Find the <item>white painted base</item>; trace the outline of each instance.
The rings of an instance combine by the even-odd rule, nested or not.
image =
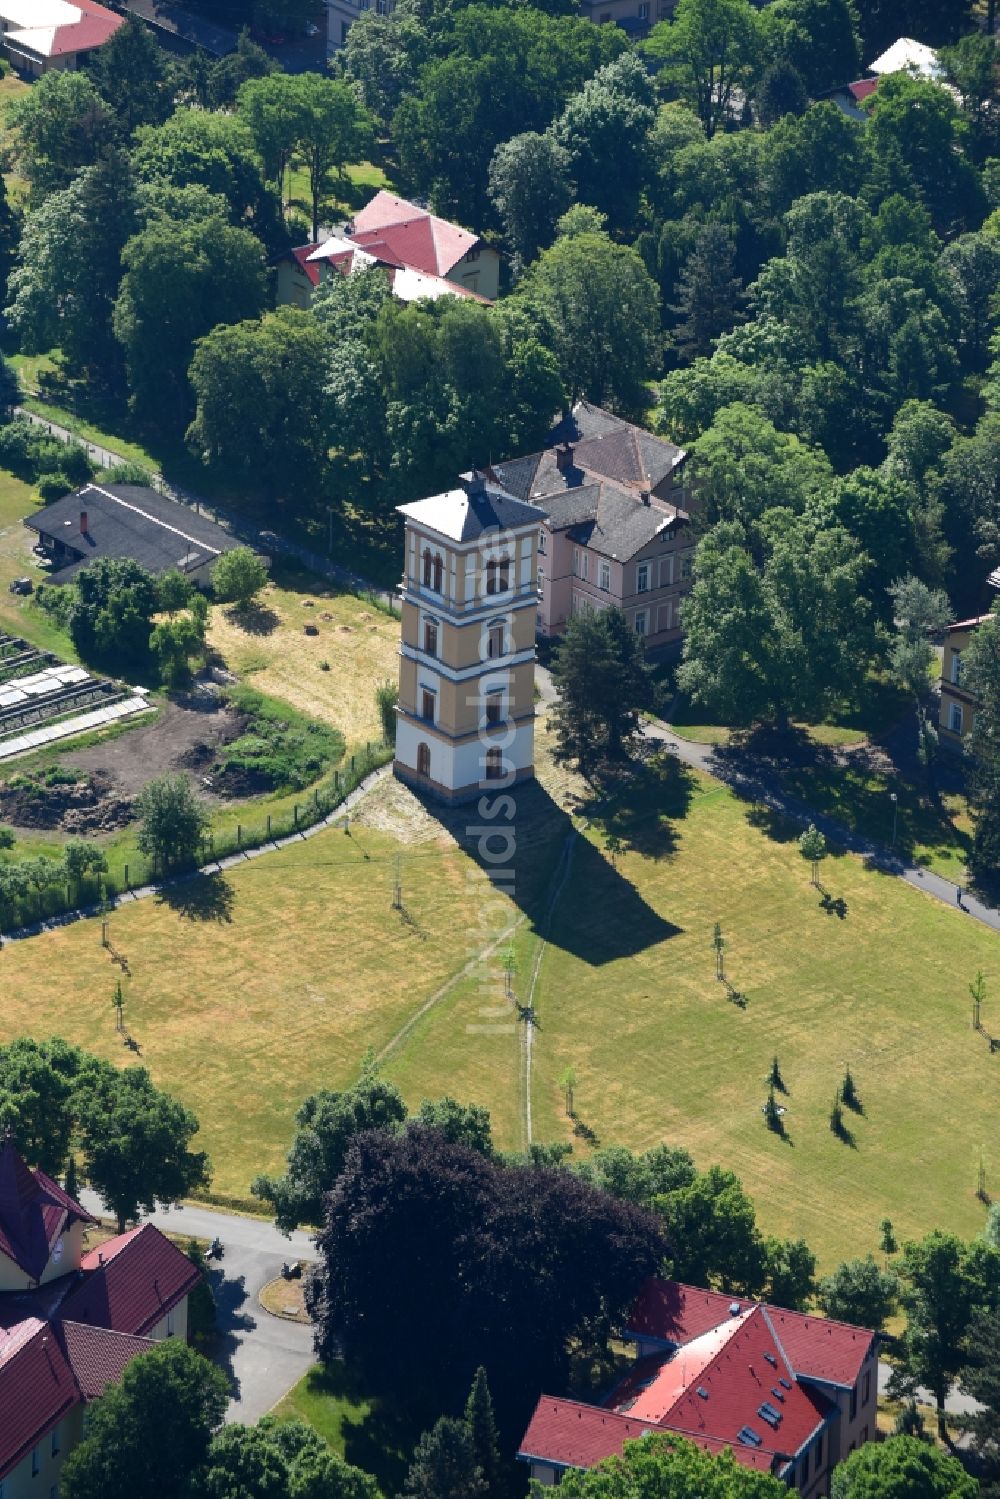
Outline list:
[[[499,727],[489,734],[456,744],[424,731],[420,725],[399,715],[397,722],[395,762],[406,770],[417,773],[419,744],[426,744],[430,752],[429,780],[451,792],[463,790],[481,783],[484,789],[502,789],[503,780],[486,780],[485,770],[487,749],[498,745],[503,751],[505,778],[528,770],[533,764],[533,721],[517,726]]]

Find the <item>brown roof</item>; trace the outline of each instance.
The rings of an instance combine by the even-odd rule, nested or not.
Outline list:
[[[158,1346],[153,1340],[107,1329],[65,1320],[55,1325],[55,1333],[85,1401],[95,1399],[103,1394],[107,1386],[120,1380],[125,1369],[134,1357]]]
[[[70,1367],[50,1327],[39,1319],[29,1318],[19,1324],[9,1333],[0,1336],[0,1478],[18,1465],[36,1444],[75,1406],[81,1402],[81,1395]]]

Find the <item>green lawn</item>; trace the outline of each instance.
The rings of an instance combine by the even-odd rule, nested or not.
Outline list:
[[[376,1477],[385,1495],[401,1490],[414,1447],[422,1429],[421,1421],[400,1410],[396,1402],[384,1403],[360,1388],[354,1376],[340,1362],[327,1367],[314,1366],[276,1406],[273,1414],[287,1418],[297,1417],[310,1424],[337,1454]]]
[[[537,980],[532,1089],[534,1138],[574,1140],[557,1078],[573,1065],[579,1121],[599,1141],[645,1148],[661,1140],[686,1145],[703,1167],[717,1160],[740,1171],[767,1231],[805,1235],[825,1267],[876,1245],[879,1220],[889,1215],[901,1238],[941,1224],[972,1235],[984,1219],[975,1195],[979,1154],[984,1145],[991,1191],[1000,1171],[991,1143],[1000,1127],[999,1059],[971,1028],[967,985],[981,967],[988,981],[985,1028],[1000,1033],[998,938],[961,915],[849,856],[825,861],[821,879],[847,914],[824,913],[796,846],[752,824],[752,812],[716,783],[674,767],[614,809],[583,805],[590,827],[577,841]],[[391,785],[351,827],[259,859],[192,893],[122,908],[112,919],[112,941],[132,962],[126,1013],[157,1081],[176,1090],[199,1116],[220,1192],[244,1196],[251,1176],[280,1164],[300,1098],[317,1087],[346,1084],[371,1045],[411,1104],[446,1092],[490,1107],[501,1146],[524,1143],[524,1029],[504,1000],[500,936],[513,928],[516,993],[526,1000],[576,786],[551,774],[540,745],[546,785],[519,792],[515,899],[491,891],[482,869],[453,843],[469,816],[453,813],[440,825]],[[94,922],[82,922],[6,950],[0,1036],[59,1033],[118,1057],[108,1001],[116,976]],[[854,1147],[839,1143],[828,1129],[829,1105],[849,1062],[867,1111],[852,1123]],[[768,1133],[762,1121],[763,1079],[776,1052],[789,1088],[786,1142]],[[728,976],[749,1002],[738,1009],[715,978],[711,931],[718,920],[727,939]],[[600,831],[609,819],[630,850],[611,867]],[[403,887],[403,914],[391,908],[395,878]],[[479,968],[469,960],[493,946]]]
[[[324,221],[346,220],[367,202],[381,188],[392,186],[381,166],[369,162],[349,164],[342,179],[332,176],[330,189],[321,199],[321,216]],[[304,164],[296,160],[287,176],[285,190],[289,209],[298,210],[310,224],[312,208],[308,172]]]
[[[23,526],[23,518],[38,509],[41,504],[36,489],[0,468],[0,631],[21,636],[40,649],[53,651],[65,660],[77,660],[70,640],[35,603],[32,597],[26,598],[9,593],[9,583],[16,578],[29,575],[36,586],[46,576],[35,564],[30,548],[37,537]]]

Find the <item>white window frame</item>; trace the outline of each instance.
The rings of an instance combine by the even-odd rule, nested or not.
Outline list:
[[[545,572],[543,567],[539,566],[537,572],[537,591],[539,595],[544,595],[545,577]]]
[[[598,565],[599,570],[598,585],[601,590],[606,592],[610,591],[611,579],[610,563],[602,558]]]
[[[950,680],[953,685],[957,686],[961,686],[962,655],[959,650],[952,650],[950,673]]]
[[[953,701],[950,705],[949,716],[949,728],[952,732],[960,734],[963,732],[964,724],[964,715],[962,705]]]
[[[538,552],[541,557],[546,554],[546,532],[544,527],[539,528],[538,545]]]
[[[634,618],[634,626],[636,633],[643,637],[647,636],[649,632],[648,627],[648,611],[644,608],[636,611]]]
[[[651,566],[649,562],[644,562],[637,565],[636,572],[636,592],[639,593],[650,591],[650,578]]]

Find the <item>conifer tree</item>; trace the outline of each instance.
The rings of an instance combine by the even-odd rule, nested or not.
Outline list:
[[[730,329],[737,320],[739,304],[742,298],[742,283],[733,273],[735,246],[731,230],[723,224],[709,222],[699,230],[679,280],[677,302],[669,308],[679,319],[670,339],[679,356],[685,359],[711,355],[715,338]]]
[[[486,1482],[489,1499],[500,1499],[503,1487],[498,1435],[492,1400],[484,1367],[480,1366],[476,1371],[465,1408],[465,1419],[472,1441],[475,1461]]]

